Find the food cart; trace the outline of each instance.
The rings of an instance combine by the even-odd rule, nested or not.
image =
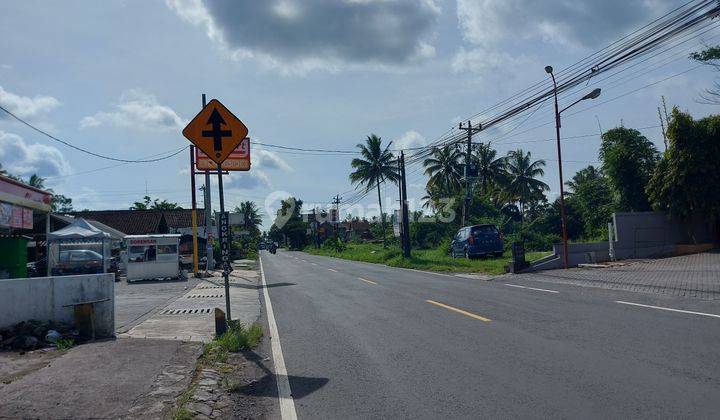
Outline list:
[[[124,238],[126,251],[123,258],[127,274],[127,281],[161,279],[175,279],[180,276],[179,257],[178,247],[181,234],[150,234],[148,235],[129,235]]]

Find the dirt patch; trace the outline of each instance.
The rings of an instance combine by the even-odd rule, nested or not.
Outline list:
[[[57,358],[63,355],[64,353],[53,348],[49,348],[26,352],[0,352],[0,391],[3,386],[19,379],[28,374],[45,367]]]

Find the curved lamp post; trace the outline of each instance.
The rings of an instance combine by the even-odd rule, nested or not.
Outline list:
[[[561,151],[560,135],[561,121],[561,113],[580,102],[584,100],[598,98],[601,93],[601,89],[597,88],[564,108],[561,111],[558,106],[558,96],[556,80],[551,66],[546,66],[545,71],[551,76],[553,83],[553,88],[555,109],[556,131],[556,137],[558,161],[559,178],[560,184],[560,198],[561,218],[563,245],[563,258],[564,268],[568,269],[568,246],[567,223],[565,210],[563,177]]]

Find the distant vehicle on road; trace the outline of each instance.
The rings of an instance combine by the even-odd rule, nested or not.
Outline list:
[[[468,259],[492,255],[496,257],[502,256],[503,252],[503,240],[502,235],[496,225],[483,224],[483,225],[468,226],[460,229],[454,238],[451,244],[451,253],[454,259],[460,256]]]

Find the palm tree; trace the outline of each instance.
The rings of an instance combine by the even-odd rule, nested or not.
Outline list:
[[[493,149],[489,143],[485,144],[481,143],[474,147],[474,153],[472,156],[473,161],[477,168],[477,177],[482,187],[482,192],[487,193],[489,188],[502,184],[507,179],[506,167],[506,159],[503,157],[497,157],[497,151]]]
[[[39,189],[43,189],[44,187],[44,183],[45,179],[41,177],[36,174],[32,174],[30,178],[29,177],[28,185]]]
[[[463,171],[461,163],[462,153],[455,147],[446,146],[446,147],[435,150],[432,157],[426,159],[423,163],[425,168],[425,172],[430,178],[426,187],[428,191],[436,192],[440,194],[453,195],[460,191],[462,184]]]
[[[519,149],[508,153],[507,160],[508,181],[506,187],[506,192],[511,201],[515,201],[519,202],[519,208],[522,221],[524,217],[525,205],[532,200],[536,199],[543,194],[543,192],[549,190],[549,186],[536,178],[544,175],[543,167],[547,164],[543,159],[531,161],[531,153]]]
[[[352,159],[351,166],[356,170],[349,175],[350,181],[354,184],[358,184],[365,187],[366,192],[370,191],[373,187],[377,188],[378,201],[380,210],[380,216],[383,234],[383,242],[385,245],[385,219],[382,208],[382,204],[380,188],[380,184],[386,180],[397,183],[399,179],[396,161],[393,154],[389,149],[391,142],[383,149],[381,138],[372,133],[366,140],[366,144],[356,144],[362,157]]]
[[[240,205],[235,207],[235,212],[243,214],[244,219],[243,221],[244,229],[249,231],[255,234],[259,234],[260,231],[258,227],[262,225],[262,219],[259,213],[259,209],[256,204],[252,201],[245,201],[240,203]]]

